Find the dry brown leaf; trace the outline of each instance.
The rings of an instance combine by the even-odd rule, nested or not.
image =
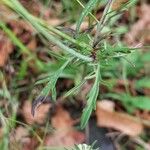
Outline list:
[[[11,132],[10,137],[10,141],[16,141],[23,140],[23,138],[25,138],[29,136],[29,133],[27,129],[21,126],[18,126],[16,129]]]
[[[148,96],[150,96],[150,88],[148,89],[144,89],[144,94]]]
[[[35,51],[35,50],[37,47],[37,41],[35,37],[33,37],[29,43],[28,42],[27,46],[30,50]]]
[[[24,104],[22,110],[21,108],[21,113],[23,116],[25,120],[28,124],[39,123],[37,124],[42,124],[44,123],[50,108],[51,107],[50,104],[43,104],[39,106],[36,110],[36,112],[34,116],[34,118],[31,113],[31,109],[32,105],[31,102],[26,100]]]
[[[96,109],[97,122],[98,126],[110,128],[114,128],[113,129],[121,131],[121,132],[130,136],[136,136],[142,133],[143,129],[143,126],[141,122],[137,120],[136,120],[132,117],[129,115],[123,113],[111,111],[106,108],[108,107],[105,107],[106,103],[106,100],[103,104],[103,101],[97,103],[97,111]],[[109,104],[109,101],[108,102]]]
[[[57,109],[55,116],[52,118],[51,123],[52,121],[52,126],[57,130],[61,129],[60,130],[70,127],[69,128],[72,126],[73,122],[72,118],[71,118],[69,113],[66,111],[60,106],[58,106]]]
[[[125,87],[126,85],[129,86],[129,82],[124,80],[123,80],[120,79],[116,81],[116,84],[113,89],[113,92],[118,93],[124,93],[125,91]]]
[[[31,25],[29,25],[26,21],[19,19],[17,20],[12,20],[9,22],[8,23],[8,24],[15,35],[20,39],[22,43],[26,45],[30,50],[31,47],[31,50],[35,50],[37,45],[36,42],[36,40],[34,36],[33,37],[33,33],[35,33],[35,31]]]
[[[112,8],[113,10],[117,10],[120,9],[121,6],[127,2],[129,1],[127,0],[115,0],[113,3]]]
[[[57,26],[65,22],[64,21],[64,20],[57,18],[50,18],[50,19],[46,21],[46,22],[52,26]]]
[[[89,26],[89,25],[88,21],[84,21],[81,25],[80,29],[81,31],[86,30]],[[71,29],[75,30],[76,28],[76,24],[72,25]]]
[[[142,44],[146,43],[150,43],[150,16],[149,18],[150,10],[150,6],[145,4],[143,4],[140,9],[141,9],[141,13],[140,18],[133,26],[132,24],[131,30],[126,36],[125,38],[128,44],[134,44],[136,45],[140,43]]]
[[[25,128],[21,126],[18,126],[17,128],[11,131],[10,136],[10,145],[9,149],[12,150],[20,149],[23,150],[35,150],[35,146],[36,147],[38,143],[36,139],[30,137],[30,135],[29,131]]]
[[[150,111],[146,110],[140,111],[141,110],[136,110],[135,113],[136,116],[143,119],[147,121],[150,121]]]
[[[45,144],[45,145],[50,146],[57,146],[62,147],[60,146],[67,147],[71,147],[75,145],[73,144],[78,144],[84,142],[85,140],[85,135],[82,133],[78,131],[70,130],[71,131],[67,130],[62,131],[64,132],[55,132],[54,135],[50,136],[50,135],[46,137]]]
[[[32,0],[22,0],[20,1],[25,8],[32,14],[36,16],[39,16],[41,13],[42,9],[44,9],[42,4],[38,1]]]
[[[131,94],[132,92],[132,95],[136,95],[136,92],[134,86],[134,82],[130,80],[125,80],[119,79],[115,81],[117,82],[116,83],[112,90],[113,92],[117,93],[121,94],[119,93],[124,93],[126,89],[125,87],[128,86],[128,88]]]
[[[3,4],[2,3],[4,2],[0,1],[0,20],[5,22],[9,22],[13,19],[18,17],[17,16],[15,13],[16,12],[14,12],[10,9],[8,8],[10,7],[8,7]]]
[[[19,19],[17,20],[13,19],[15,20],[11,20],[9,23],[10,26],[15,34],[18,35],[23,33],[23,29],[24,30],[31,33],[32,32],[34,32],[34,30],[32,26],[25,21],[20,19],[19,21]]]
[[[113,101],[107,100],[102,100],[100,103],[98,102],[99,107],[106,110],[110,112],[113,112],[115,107],[115,103]]]
[[[13,50],[13,46],[11,42],[5,35],[3,32],[0,32],[0,67],[3,67],[8,59],[8,58],[10,54]]]
[[[45,144],[49,146],[68,146],[66,147],[73,146],[75,144],[77,144],[82,143],[85,139],[85,137],[83,133],[75,130],[72,126],[73,122],[74,122],[70,116],[70,114],[60,106],[58,106],[56,110],[56,114],[55,115],[52,119],[52,125],[56,130],[53,135],[51,135],[47,136],[46,141],[45,139]]]

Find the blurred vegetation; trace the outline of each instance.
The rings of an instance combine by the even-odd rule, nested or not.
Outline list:
[[[62,101],[76,97],[82,93],[82,87],[87,83],[91,83],[91,88],[87,95],[82,99],[83,103],[86,104],[81,117],[81,129],[85,128],[92,113],[96,109],[96,100],[106,99],[110,99],[117,102],[125,112],[135,115],[135,110],[146,111],[150,111],[150,100],[149,95],[145,93],[145,89],[150,89],[150,72],[149,68],[150,60],[150,54],[148,44],[140,46],[136,45],[132,46],[127,43],[124,36],[129,32],[133,23],[135,23],[137,18],[136,13],[136,8],[139,4],[138,0],[130,0],[118,6],[113,6],[113,1],[99,0],[86,0],[82,1],[76,0],[69,1],[63,0],[56,2],[52,0],[43,0],[39,1],[43,11],[39,12],[35,15],[30,8],[26,7],[26,2],[15,0],[1,0],[0,5],[5,5],[10,13],[10,18],[0,13],[0,28],[4,32],[14,45],[14,50],[11,54],[7,64],[2,67],[0,74],[0,80],[1,86],[0,93],[1,101],[7,101],[7,104],[0,104],[1,125],[3,128],[3,137],[1,140],[0,149],[9,149],[9,132],[19,124],[23,125],[30,131],[32,135],[36,137],[42,148],[43,140],[35,131],[36,127],[25,124],[22,120],[18,120],[18,111],[25,100],[35,100],[36,102],[32,107],[32,113],[35,114],[35,108],[45,100],[48,95],[56,104],[59,98]],[[31,26],[32,30],[30,34],[31,38],[35,38],[38,42],[35,49],[33,50],[14,33],[10,23],[12,19],[17,20],[22,20]],[[56,27],[49,24],[44,15],[45,11],[49,8],[54,9],[54,6],[56,10],[55,16],[61,20],[63,18],[62,24]],[[124,82],[122,92],[115,90],[118,85],[118,80],[123,80]],[[66,87],[64,80],[68,80],[71,81],[71,86]],[[147,141],[149,137],[143,132],[144,139]],[[82,29],[82,25],[88,22],[86,29]],[[76,24],[76,29],[71,29],[72,24]],[[64,88],[60,90],[59,88],[62,83]],[[101,8],[102,10],[99,18],[98,14]],[[58,8],[54,5],[59,2]],[[135,93],[132,92],[133,89]]]

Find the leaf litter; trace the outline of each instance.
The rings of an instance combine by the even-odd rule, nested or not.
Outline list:
[[[97,115],[97,124],[101,127],[105,127],[120,131],[120,133],[126,134],[134,137],[140,135],[143,131],[144,126],[139,120],[135,120],[135,118],[122,111],[115,111],[114,108],[117,103],[116,103],[109,100],[105,101],[99,102],[97,104],[96,117]],[[50,134],[47,133],[44,144],[48,146],[72,146],[75,144],[82,143],[85,139],[85,135],[81,132],[76,130],[73,125],[75,121],[72,119],[68,111],[61,106],[56,106],[56,113],[51,119],[51,123],[54,128],[54,132]],[[52,104],[47,103],[43,103],[44,99],[41,97],[32,103],[28,100],[25,100],[21,107],[20,112],[25,121],[25,123],[33,125],[38,124],[45,124],[50,111],[51,111]],[[129,45],[133,44],[135,45],[140,42],[140,43],[145,44],[149,43],[149,9],[150,11],[149,5],[142,5],[140,9],[139,19],[136,23],[132,25],[130,31],[126,36],[125,40]],[[36,53],[39,45],[37,38],[32,35],[36,34],[32,27],[27,24],[27,23],[20,19],[14,20],[9,20],[11,17],[6,17],[2,19],[4,19],[12,29],[14,33],[18,36],[27,47]],[[1,30],[0,35],[0,66],[5,67],[5,65],[9,60],[9,56],[13,53],[14,47],[10,40],[9,40]],[[15,136],[16,141],[23,143],[23,147],[27,150],[29,146],[31,150],[36,148],[37,144],[36,139],[32,138],[29,132],[24,128],[19,126],[15,128],[16,135]],[[46,19],[47,23],[56,26],[63,24],[66,21],[56,18],[54,10],[45,10],[44,18]],[[29,4],[28,1],[22,0],[22,3],[28,7],[34,14],[38,16],[43,8],[41,3],[37,3]],[[118,80],[117,86],[112,90],[117,93],[124,92],[125,90],[125,85],[123,80]],[[135,113],[135,116],[149,120],[149,111],[142,111],[137,110]],[[89,90],[91,86],[86,85],[83,94],[81,91],[81,99],[84,99],[86,94]],[[112,6],[115,10],[119,8],[121,2],[126,2],[126,0],[118,1]],[[81,28],[82,31],[87,29],[88,25],[87,21],[82,23]],[[149,96],[149,89],[144,89],[144,94]],[[59,4],[53,7],[59,7],[59,12],[62,8],[59,2],[55,2]],[[137,91],[132,87],[133,92],[130,92],[134,95],[137,95]],[[6,10],[4,11],[1,9],[0,11],[6,12],[4,15],[8,16]],[[12,12],[7,10],[9,15]],[[74,25],[70,25],[75,29],[76,28]],[[134,84],[129,81],[129,85]],[[17,17],[12,13],[11,16]],[[32,114],[30,113],[32,109]],[[33,65],[34,70],[35,66]],[[77,96],[80,98],[80,95]],[[33,143],[33,147],[31,146]]]
[[[56,111],[55,109],[56,113],[52,118],[51,123],[55,130],[53,134],[54,135],[48,135],[46,138],[45,143],[47,146],[51,146],[60,147],[58,146],[72,147],[75,145],[73,144],[78,144],[83,142],[85,141],[85,137],[84,133],[81,132],[76,130],[73,126],[74,122],[75,122],[71,117],[69,113],[61,106],[57,106]]]

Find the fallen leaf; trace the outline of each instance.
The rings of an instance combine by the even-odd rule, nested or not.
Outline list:
[[[80,30],[82,31],[86,30],[89,26],[89,25],[88,21],[84,21],[81,25]],[[72,25],[71,29],[76,30],[76,24],[75,24],[73,25]]]
[[[38,144],[37,140],[33,138],[29,138],[28,142],[24,143],[23,148],[22,146],[22,150],[35,150]]]
[[[121,131],[121,132],[130,136],[136,136],[142,133],[143,129],[143,126],[141,122],[137,120],[136,120],[131,116],[124,113],[116,112],[111,110],[106,107],[106,103],[110,103],[110,101],[106,102],[107,101],[99,101],[101,102],[97,102],[97,107],[96,111],[97,121],[98,126],[102,127],[113,128],[113,129]]]
[[[98,102],[99,107],[106,110],[110,112],[113,112],[115,107],[115,103],[113,101],[107,100],[103,100],[100,102]]]
[[[8,141],[9,139],[9,150],[14,150],[18,149],[25,150],[35,150],[35,146],[36,147],[38,143],[37,139],[35,139],[32,137],[31,139],[30,134],[30,133],[28,129],[20,125],[20,126],[15,127],[17,128],[12,128],[12,129],[9,134]],[[0,141],[3,137],[4,140],[5,136],[3,127],[2,126],[0,129]]]
[[[46,137],[45,144],[47,146],[55,146],[53,147],[57,146],[62,147],[60,146],[67,147],[71,147],[75,145],[76,144],[77,144],[81,143],[85,141],[85,135],[82,133],[78,131],[70,130],[71,131],[67,130],[62,131],[64,132],[55,132],[54,135],[50,135]]]
[[[125,40],[126,40],[128,44],[132,45],[135,44],[133,45],[138,45],[139,43],[143,45],[143,44],[148,43],[146,44],[150,43],[150,17],[149,18],[150,10],[150,6],[145,4],[143,4],[142,6],[141,4],[140,12],[141,10],[141,15],[139,17],[141,18],[133,25],[132,26],[130,32],[125,36]]]
[[[146,89],[145,87],[143,90],[145,95],[150,96],[150,88]]]
[[[0,17],[1,21],[8,22],[9,22],[13,19],[18,17],[17,16],[15,12],[14,12],[6,6],[4,5],[2,1],[0,1]]]
[[[128,86],[128,90],[131,91],[129,92],[133,94],[131,95],[136,95],[136,90],[135,90],[133,81],[129,80],[123,80],[120,79],[116,80],[116,82],[112,90],[114,93],[120,93],[118,94],[123,93],[126,91],[126,88],[124,87]]]
[[[69,128],[72,127],[73,122],[72,118],[71,118],[69,113],[60,106],[58,106],[57,109],[56,113],[52,119],[52,121],[51,119],[52,125],[55,129],[56,127],[56,130],[68,129],[69,126]]]
[[[26,150],[30,150],[28,149],[33,150],[34,150],[37,144],[37,140],[35,138],[33,142],[32,138],[30,136],[29,131],[25,128],[21,126],[18,126],[18,127],[14,129],[11,131],[9,139],[10,145],[9,149],[12,150],[19,149]]]
[[[117,80],[116,79],[116,83],[113,89],[113,92],[118,93],[124,93],[126,84],[128,86],[129,86],[129,82],[124,80],[119,80],[121,79]]]
[[[31,115],[32,106],[31,102],[26,100],[24,104],[22,110],[21,108],[21,113],[23,116],[25,120],[28,124],[35,124],[33,123],[43,124],[45,121],[50,108],[51,107],[49,103],[40,105],[36,110],[36,112],[34,116],[34,118],[32,114]]]
[[[11,143],[13,141],[21,141],[19,140],[23,141],[24,139],[22,138],[25,138],[29,136],[29,133],[27,129],[21,126],[18,126],[17,128],[10,133],[10,139]]]
[[[29,43],[27,45],[28,49],[33,50],[31,51],[35,51],[35,50],[37,47],[37,42],[35,37],[33,37]]]
[[[44,9],[45,8],[46,10],[46,7],[43,8],[42,6],[43,6],[39,1],[29,0],[22,0],[20,1],[23,6],[32,14],[36,16],[39,16],[41,13],[42,9]]]
[[[56,18],[50,18],[50,19],[46,21],[46,22],[52,26],[56,26],[60,25],[65,22],[64,20]]]
[[[52,126],[56,129],[53,135],[48,135],[45,141],[45,144],[48,146],[62,146],[69,147],[75,145],[73,144],[78,144],[83,142],[85,139],[85,135],[83,133],[76,130],[72,127],[74,121],[72,119],[69,113],[60,106],[58,106],[56,110],[56,113],[52,119]]]
[[[8,26],[9,24],[10,28],[17,37],[18,39],[30,49],[32,50],[32,51],[36,49],[37,45],[37,42],[35,36],[33,36],[35,33],[35,31],[33,27],[25,21],[20,19],[17,20],[13,19],[15,20],[10,20],[12,21],[8,22]]]
[[[112,10],[116,10],[120,9],[122,5],[128,2],[128,0],[116,0],[113,2],[112,9]]]
[[[9,25],[13,31],[16,35],[21,35],[23,32],[23,30],[29,32],[29,33],[33,33],[35,31],[33,27],[25,21],[20,19],[16,20],[15,19],[11,20],[9,23],[8,21]]]
[[[150,111],[144,110],[145,111],[136,110],[135,113],[136,116],[145,120],[150,121]]]
[[[3,67],[8,59],[10,54],[10,52],[11,54],[13,50],[13,46],[11,42],[5,35],[1,30],[0,35],[0,67]]]

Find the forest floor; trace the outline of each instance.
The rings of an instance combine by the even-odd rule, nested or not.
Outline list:
[[[103,143],[109,141],[112,146],[119,150],[150,150],[150,53],[149,49],[150,41],[150,5],[147,1],[137,0],[137,3],[122,12],[111,29],[114,33],[105,38],[115,45],[114,43],[131,47],[136,49],[131,53],[124,57],[115,59],[111,61],[108,59],[108,64],[106,68],[102,68],[102,78],[99,95],[96,104],[96,111],[93,111],[90,121],[94,119],[93,127],[89,122],[84,130],[80,128],[80,120],[83,110],[86,105],[87,95],[92,87],[94,80],[91,79],[87,81],[74,93],[70,96],[67,92],[81,81],[85,70],[82,66],[77,67],[73,63],[70,68],[62,73],[56,84],[57,98],[56,102],[52,101],[51,94],[47,96],[43,103],[39,105],[39,101],[44,98],[38,96],[45,86],[45,82],[37,83],[62,66],[62,58],[56,59],[64,55],[58,47],[45,39],[29,22],[7,6],[0,2],[0,150],[8,149],[13,150],[34,150],[36,149],[59,150],[72,147],[76,144],[86,143],[91,144],[95,141]],[[67,1],[63,0],[19,0],[24,7],[33,15],[46,21],[47,24],[50,25],[74,38],[77,20],[81,14],[82,8],[78,0]],[[105,8],[105,2],[101,4],[92,12],[99,21]],[[86,18],[81,25],[81,33],[85,33],[90,30],[89,25],[90,19]],[[112,6],[112,10],[117,10],[124,3],[129,0],[116,0]],[[89,40],[85,34],[78,39]],[[34,100],[38,97],[38,104],[33,105]],[[83,5],[87,4],[86,0],[82,0]],[[101,135],[99,137],[95,136],[97,132]],[[91,35],[95,34],[95,28],[94,28]],[[71,48],[74,46],[68,44]],[[32,107],[36,107],[35,111]],[[68,94],[64,99],[66,93]],[[106,141],[104,139],[107,137]]]

